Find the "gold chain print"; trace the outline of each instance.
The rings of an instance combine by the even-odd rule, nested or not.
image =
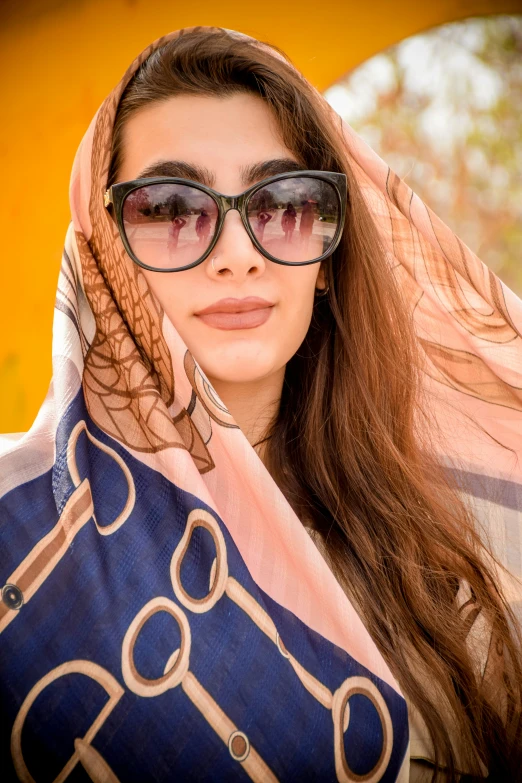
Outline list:
[[[23,595],[23,601],[15,609],[0,601],[0,634],[17,617],[22,605],[27,603],[47,579],[64,556],[76,536],[92,517],[99,534],[106,536],[111,535],[123,525],[134,508],[135,500],[135,486],[130,470],[124,461],[117,452],[97,439],[89,431],[84,420],[76,424],[69,437],[66,455],[69,472],[75,489],[67,501],[57,522],[51,531],[38,542],[7,580],[2,592],[13,591],[17,595]],[[110,525],[100,526],[96,520],[91,487],[88,479],[80,479],[76,458],[76,449],[79,436],[83,431],[91,443],[115,460],[126,479],[128,490],[127,500],[124,509]]]
[[[80,761],[94,783],[119,783],[107,764],[90,744],[124,694],[124,689],[110,673],[94,662],[83,660],[73,660],[65,663],[55,668],[37,682],[26,697],[18,713],[13,726],[11,738],[11,752],[17,776],[22,783],[36,783],[26,766],[22,751],[22,731],[27,715],[38,696],[52,683],[64,676],[72,674],[80,674],[95,680],[106,692],[109,699],[82,739],[75,739],[75,751],[52,783],[63,783]]]
[[[201,614],[211,611],[225,595],[262,631],[289,665],[289,676],[297,676],[299,683],[332,715],[332,741],[337,781],[341,783],[377,783],[386,771],[393,749],[393,731],[391,717],[384,698],[371,680],[363,676],[350,676],[333,692],[308,671],[286,648],[272,619],[259,602],[229,573],[225,538],[215,518],[202,508],[189,512],[183,534],[172,555],[170,563],[170,578],[176,602],[165,596],[157,596],[148,601],[136,614],[124,634],[121,653],[122,677],[128,689],[141,698],[154,698],[178,686],[226,747],[231,756],[254,783],[275,783],[278,779],[244,732],[230,718],[190,670],[192,634],[188,613]],[[29,600],[64,555],[71,541],[92,516],[100,535],[110,535],[123,525],[134,507],[135,497],[134,485],[128,468],[118,455],[91,435],[82,420],[72,431],[67,448],[68,467],[75,489],[54,528],[28,555],[9,579],[20,588],[25,587],[25,600]],[[68,675],[84,675],[96,681],[103,687],[109,698],[84,736],[75,738],[73,754],[52,783],[63,783],[79,762],[94,783],[119,783],[118,778],[99,752],[91,743],[126,692],[110,672],[95,662],[86,660],[71,660],[48,672],[33,686],[20,707],[12,729],[11,752],[17,775],[23,783],[37,783],[29,771],[22,754],[22,730],[28,714],[37,697],[56,680]],[[89,482],[80,479],[76,459],[76,448],[79,435],[84,431],[92,443],[115,459],[127,478],[128,496],[124,509],[111,524],[101,527],[96,522]],[[382,750],[373,769],[362,775],[355,773],[348,765],[344,748],[344,735],[350,723],[350,697],[362,694],[376,710],[382,728]],[[148,620],[162,611],[176,620],[180,633],[180,646],[168,658],[162,676],[155,679],[146,678],[136,669],[134,650],[141,632]],[[200,526],[212,536],[216,553],[210,570],[208,594],[201,598],[192,597],[182,584],[181,569],[194,532]],[[3,628],[16,617],[16,610],[2,618]]]
[[[393,731],[391,717],[384,699],[372,681],[364,676],[348,677],[334,693],[303,667],[286,648],[270,616],[246,589],[228,573],[226,542],[217,522],[212,515],[202,509],[196,509],[189,513],[184,533],[172,556],[170,567],[171,582],[175,596],[185,609],[198,614],[209,612],[225,594],[243,611],[274,644],[281,655],[286,658],[303,686],[325,708],[332,711],[335,764],[337,778],[340,783],[378,783],[387,768],[393,747]],[[252,745],[246,735],[239,730],[207,691],[190,671],[191,630],[188,618],[183,609],[166,597],[155,597],[140,610],[131,623],[125,635],[122,648],[122,672],[127,687],[136,694],[145,698],[155,697],[180,685],[186,695],[228,748],[231,755],[255,783],[269,783],[277,779]],[[349,699],[356,694],[363,695],[372,703],[380,719],[383,735],[382,751],[375,766],[370,772],[360,775],[350,770],[345,755],[343,738],[350,721]],[[180,632],[180,647],[172,653],[165,667],[163,676],[155,679],[144,678],[136,669],[133,652],[141,630],[147,621],[157,612],[166,612],[177,621]],[[210,533],[217,551],[209,576],[209,592],[204,598],[194,598],[187,593],[181,582],[181,566],[196,527],[202,527]]]

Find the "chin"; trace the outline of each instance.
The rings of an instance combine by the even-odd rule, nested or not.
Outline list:
[[[252,354],[248,357],[240,356],[224,361],[217,361],[215,356],[207,363],[200,363],[203,370],[209,379],[214,379],[223,383],[249,383],[259,381],[273,373],[278,367],[277,362],[253,358]]]

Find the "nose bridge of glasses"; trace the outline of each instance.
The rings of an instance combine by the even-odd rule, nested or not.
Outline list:
[[[223,213],[225,216],[227,212],[231,210],[238,210],[238,212],[240,208],[239,201],[241,196],[230,196],[220,195],[221,204],[223,209]]]

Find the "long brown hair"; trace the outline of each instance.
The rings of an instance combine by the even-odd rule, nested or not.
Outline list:
[[[455,781],[461,765],[481,778],[480,760],[489,770],[490,779],[515,780],[520,768],[522,664],[515,620],[502,596],[469,510],[465,507],[448,473],[430,451],[428,434],[433,426],[421,403],[421,361],[409,311],[391,271],[374,224],[351,169],[340,132],[320,95],[286,60],[282,53],[216,28],[194,28],[159,48],[142,64],[123,93],[115,122],[109,184],[114,183],[123,153],[123,129],[129,117],[145,105],[181,94],[224,96],[245,90],[261,96],[275,112],[284,142],[307,168],[345,172],[348,178],[349,203],[342,243],[326,264],[329,295],[318,299],[306,340],[287,366],[279,411],[266,436],[265,458],[268,468],[300,518],[322,534],[331,568],[360,612],[369,631],[408,698],[425,721],[434,746],[437,764]],[[465,641],[469,629],[456,594],[465,584],[469,600],[487,616],[503,668],[489,686],[477,676],[472,652]]]

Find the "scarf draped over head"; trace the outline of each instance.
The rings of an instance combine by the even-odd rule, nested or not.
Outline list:
[[[128,257],[104,201],[116,109],[123,90],[141,63],[157,48],[185,31],[176,31],[156,41],[139,55],[97,112],[76,154],[70,188],[72,220],[67,233],[56,298],[53,333],[53,377],[49,393],[30,431],[17,441],[8,441],[0,458],[0,651],[3,710],[10,733],[4,731],[2,751],[21,780],[64,779],[80,763],[94,780],[118,781],[184,779],[219,780],[407,780],[408,721],[406,705],[397,684],[357,614],[313,542],[154,297],[140,269]],[[457,474],[479,521],[488,521],[500,555],[516,576],[521,576],[522,304],[348,126],[344,125],[347,153],[396,273],[414,308],[417,334],[426,355],[426,381],[445,440],[439,455]]]

